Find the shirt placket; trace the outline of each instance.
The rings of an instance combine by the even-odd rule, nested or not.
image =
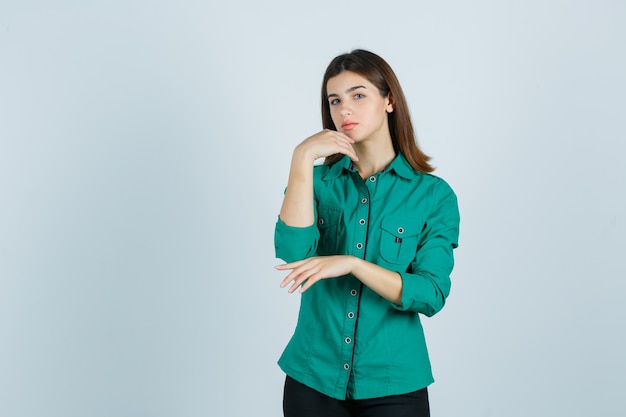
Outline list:
[[[343,369],[345,373],[344,381],[347,387],[354,360],[355,353],[354,348],[356,336],[360,304],[361,294],[364,285],[354,278],[354,285],[350,287],[346,306],[342,347]],[[375,189],[377,178],[376,176],[370,176],[364,181],[358,176],[357,187],[359,191],[359,200],[354,218],[356,221],[352,254],[365,260],[368,235],[368,230],[370,219],[370,196]]]

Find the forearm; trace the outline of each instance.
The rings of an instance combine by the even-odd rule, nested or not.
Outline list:
[[[353,140],[341,132],[326,129],[302,141],[295,149],[292,158],[288,183],[279,218],[286,224],[295,227],[305,227],[313,225],[315,218],[313,204],[313,164],[319,158],[323,158],[338,153],[348,155],[353,160],[359,160],[352,146]]]
[[[311,226],[314,222],[313,195],[313,162],[307,157],[306,153],[296,148],[292,159],[287,187],[280,212],[280,218],[287,225],[295,227],[304,227]]]
[[[377,265],[355,257],[354,256],[351,271],[353,275],[369,288],[384,298],[396,304],[401,304],[402,294],[402,279],[399,273],[391,271]]]

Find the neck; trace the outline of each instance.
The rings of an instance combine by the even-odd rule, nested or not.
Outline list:
[[[360,160],[354,162],[353,165],[363,179],[382,171],[389,165],[396,155],[391,139],[381,143],[360,143],[353,145]]]

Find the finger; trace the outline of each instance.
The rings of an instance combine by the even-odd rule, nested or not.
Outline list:
[[[313,257],[299,261],[275,266],[275,269],[280,270],[287,270],[291,269],[291,271],[281,282],[279,287],[283,288],[290,284],[289,283],[293,281],[293,286],[287,291],[292,292],[313,272],[308,272],[319,264],[319,258]]]
[[[300,275],[300,272],[294,270],[289,273],[283,280],[280,285],[281,289],[282,288],[286,287],[289,283],[293,281],[295,286],[297,282]]]
[[[299,266],[305,262],[306,262],[306,260],[302,260],[300,261],[296,261],[294,262],[277,265],[276,264],[275,269],[280,270],[284,270],[293,269]]]
[[[310,274],[305,271],[301,271],[296,273],[292,272],[292,276],[289,280],[287,284],[291,281],[291,285],[288,290],[289,294],[295,292],[297,288],[301,286],[307,279]]]
[[[339,133],[335,138],[336,140],[349,146],[351,146],[355,143],[354,139],[353,139],[349,137],[344,134]]]
[[[311,286],[317,279],[312,282],[310,282],[313,276],[314,276],[320,271],[317,269],[307,269],[307,270],[300,272],[297,278],[295,279],[293,284],[288,291],[290,293],[294,292],[303,285],[307,285],[307,288]]]
[[[282,288],[286,287],[291,281],[295,282],[293,283],[292,288],[299,285],[298,281],[302,281],[301,277],[304,272],[305,274],[308,269],[306,266],[307,263],[303,263],[299,266],[294,268],[283,280],[280,285],[281,289]],[[288,292],[293,292],[292,290]]]
[[[358,157],[355,150],[352,146],[351,144],[344,142],[338,142],[337,144],[339,148],[338,147],[338,152],[348,156],[352,159],[354,160],[358,160]]]
[[[310,282],[312,278],[307,278],[296,284],[292,285],[288,291],[290,293],[294,293],[299,287],[300,289],[299,293],[303,293],[302,288],[305,286],[310,287],[313,283],[314,282]]]
[[[287,286],[291,280],[291,277],[290,279],[288,275],[287,277],[282,280],[280,284],[280,288],[283,288]]]
[[[355,141],[343,132],[339,131],[335,131],[338,136],[346,140],[350,143],[354,143]]]
[[[340,152],[343,154],[346,155],[351,158],[350,159],[354,161],[358,161],[359,159],[354,149],[349,149],[345,151]]]
[[[300,293],[303,293],[317,282],[326,277],[324,270],[323,264],[318,264],[315,268],[311,268],[302,274],[301,278],[305,278],[300,280],[301,283],[300,288]]]
[[[300,288],[299,292],[302,294],[303,293],[310,288],[313,284],[319,280],[320,279],[315,279],[314,276],[312,276],[306,281],[304,283]]]
[[[320,269],[309,275],[307,279],[300,288],[300,293],[303,293],[316,283],[324,278],[323,272],[321,268]]]
[[[350,139],[352,138],[345,137],[347,138],[340,142],[340,146],[341,145],[346,149],[347,149],[350,154],[351,155],[356,156],[356,154],[355,150],[353,146],[354,140]]]
[[[341,131],[328,129],[324,129],[323,133],[327,135],[335,137],[339,137],[348,141],[354,144],[354,140]]]
[[[290,282],[291,284],[291,285],[288,289],[288,293],[293,293],[301,284],[300,282],[301,280],[299,275],[296,275],[289,279],[285,284],[286,287]]]

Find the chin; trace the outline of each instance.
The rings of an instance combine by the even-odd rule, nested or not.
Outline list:
[[[362,139],[362,135],[361,135],[353,130],[349,131],[344,131],[343,133],[347,136],[354,140],[357,140]]]
[[[365,141],[368,138],[362,135],[358,135],[354,134],[353,135],[349,135],[349,137],[355,141],[355,143],[357,143]]]

